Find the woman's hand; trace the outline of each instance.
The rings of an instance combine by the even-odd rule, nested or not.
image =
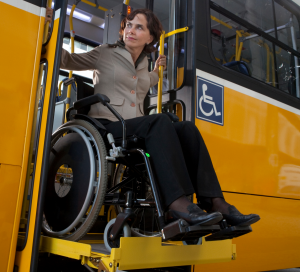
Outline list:
[[[158,59],[156,60],[154,69],[152,70],[155,71],[158,75],[159,70],[159,66],[163,66],[163,70],[167,69],[166,68],[166,56],[164,55],[159,55]]]
[[[53,13],[53,9],[47,7],[46,10],[45,25],[47,22],[51,23],[52,21]]]

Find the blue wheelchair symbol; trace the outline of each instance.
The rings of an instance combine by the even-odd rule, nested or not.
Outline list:
[[[218,124],[223,126],[223,112],[224,114],[223,105],[224,90],[223,86],[209,81],[205,79],[198,77],[197,80],[197,118]]]

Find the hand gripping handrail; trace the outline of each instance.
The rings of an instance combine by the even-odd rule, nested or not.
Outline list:
[[[159,66],[159,80],[158,85],[157,104],[157,113],[162,113],[162,100],[163,74],[163,67],[161,66]],[[159,51],[160,55],[164,55],[164,42],[165,38],[166,38],[179,33],[188,31],[189,29],[189,27],[185,27],[183,28],[177,29],[166,34],[165,33],[163,30],[160,39],[160,49]]]

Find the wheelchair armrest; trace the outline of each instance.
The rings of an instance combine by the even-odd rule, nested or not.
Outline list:
[[[74,103],[74,109],[77,110],[81,109],[81,108],[95,104],[100,102],[101,103],[106,106],[110,101],[110,100],[106,95],[100,94],[95,94],[91,96],[89,96],[87,97],[79,100]]]
[[[167,112],[162,113],[165,114],[170,118],[172,122],[179,122],[179,117],[173,113]]]
[[[123,135],[122,146],[125,150],[127,146],[126,133],[126,125],[125,121],[122,117],[109,103],[110,103],[110,99],[105,95],[101,94],[95,94],[79,100],[74,103],[74,109],[77,110],[87,106],[89,106],[100,102],[101,103],[109,109],[122,124],[123,130]]]

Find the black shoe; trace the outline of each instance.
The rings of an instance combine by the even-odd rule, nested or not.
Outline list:
[[[191,225],[203,225],[203,226],[216,224],[216,223],[220,222],[223,218],[221,213],[219,212],[207,213],[202,210],[195,204],[190,204],[192,205],[189,205],[187,209],[188,209],[189,213],[186,213],[173,210],[169,210],[167,213],[167,220],[170,221],[174,221],[178,219],[183,219],[189,223]]]
[[[226,219],[228,225],[235,226],[248,226],[260,220],[260,216],[256,214],[254,214],[244,215],[237,210],[235,206],[231,205],[228,207],[229,214],[222,214],[224,219]]]

